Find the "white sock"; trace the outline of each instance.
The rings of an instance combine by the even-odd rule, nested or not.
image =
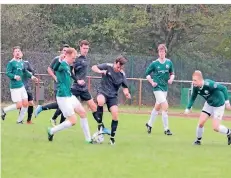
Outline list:
[[[222,125],[220,125],[218,129],[220,133],[224,134],[228,134],[229,133],[229,129],[226,127]]]
[[[17,109],[16,104],[13,104],[4,108],[3,109],[4,112],[6,113],[10,111],[15,110]]]
[[[91,138],[90,131],[87,118],[81,118],[80,121],[81,126],[83,130],[85,136],[85,140],[87,141],[91,141]]]
[[[17,121],[18,122],[24,121],[23,120],[25,115],[27,111],[28,107],[22,107],[19,114]]]
[[[158,115],[158,110],[157,112],[154,108],[151,113],[150,118],[148,122],[148,125],[152,127],[153,123],[154,122],[157,115]]]
[[[197,138],[202,138],[203,133],[204,131],[204,127],[200,128],[201,127],[197,126],[196,133]]]
[[[169,128],[168,127],[168,113],[166,111],[162,111],[162,120],[164,129],[166,132]]]
[[[57,132],[68,128],[72,126],[72,123],[68,120],[67,120],[62,123],[50,129],[52,130],[51,131],[50,130],[51,134],[55,134]]]

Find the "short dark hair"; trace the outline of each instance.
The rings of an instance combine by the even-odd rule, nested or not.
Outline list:
[[[125,63],[129,60],[128,59],[121,55],[117,57],[115,61],[115,63],[119,63],[121,65],[127,64]]]
[[[14,46],[13,49],[13,53],[15,49],[17,49],[21,50],[21,47],[19,46]]]
[[[79,46],[82,47],[84,45],[88,45],[88,47],[90,43],[86,40],[82,40],[79,42]]]
[[[61,51],[64,49],[62,48],[67,48],[71,47],[67,44],[63,44],[60,48],[60,52]]]

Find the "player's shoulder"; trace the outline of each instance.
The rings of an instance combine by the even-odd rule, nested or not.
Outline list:
[[[168,58],[166,58],[166,60],[167,62],[172,64],[172,60]]]
[[[105,65],[110,66],[108,67],[113,67],[113,63],[105,63]]]
[[[122,70],[119,72],[124,76],[126,76],[125,72],[126,71]]]
[[[216,82],[210,79],[204,79],[204,84],[205,86],[209,86],[211,83],[215,83]]]
[[[10,63],[17,61],[13,58],[14,59],[10,59],[9,62]]]

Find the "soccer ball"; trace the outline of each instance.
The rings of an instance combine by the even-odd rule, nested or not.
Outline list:
[[[98,131],[94,133],[92,137],[93,142],[95,143],[102,144],[104,140],[104,137],[102,133],[99,133]]]

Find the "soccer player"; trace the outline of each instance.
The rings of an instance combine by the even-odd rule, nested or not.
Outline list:
[[[82,40],[80,43],[80,56],[77,58],[73,64],[73,76],[74,82],[71,88],[71,90],[72,94],[78,98],[79,96],[82,101],[86,101],[88,105],[92,112],[92,114],[95,120],[97,121],[98,125],[98,130],[102,132],[103,134],[107,134],[110,135],[110,130],[106,129],[103,124],[103,123],[98,120],[97,111],[97,106],[93,100],[92,96],[91,95],[88,90],[86,82],[87,76],[87,70],[89,65],[89,61],[86,56],[87,56],[89,49],[89,42],[86,40]]]
[[[22,54],[21,49],[18,45],[13,48],[13,59],[8,62],[6,75],[10,78],[10,89],[12,101],[17,104],[14,104],[6,107],[2,109],[1,114],[2,120],[5,120],[6,113],[13,110],[20,109],[21,109],[19,117],[17,121],[18,125],[24,123],[22,122],[24,114],[27,110],[28,104],[28,96],[22,80],[24,74],[28,77],[37,82],[39,80],[35,77],[28,71],[24,68],[24,63],[20,58]]]
[[[69,45],[68,44],[64,44],[60,49],[61,53],[60,56],[55,57],[52,61],[50,65],[47,70],[49,75],[54,79],[54,93],[56,97],[57,89],[57,83],[56,70],[55,72],[54,67],[64,59],[65,55],[66,52],[69,47]],[[39,113],[45,110],[56,109],[55,113],[54,114],[50,120],[52,125],[56,125],[56,118],[61,114],[61,122],[65,120],[65,118],[62,113],[58,106],[57,102],[54,102],[41,106],[42,105],[38,105],[35,111],[35,117],[37,117]]]
[[[225,108],[229,110],[231,110],[230,101],[229,103],[227,89],[226,87],[211,80],[207,79],[203,79],[203,75],[202,75],[201,71],[197,70],[193,73],[192,77],[193,83],[193,89],[192,93],[191,98],[185,111],[185,114],[189,114],[189,113],[198,94],[202,96],[206,101],[200,115],[199,122],[196,131],[196,137],[197,137],[194,143],[196,145],[201,145],[202,136],[204,131],[204,125],[209,117],[212,116],[213,120],[212,121],[212,126],[214,130],[215,131],[227,135],[228,141],[228,145],[230,145],[231,143],[231,130],[226,127],[223,125],[221,125],[221,123]]]
[[[66,129],[76,124],[76,120],[77,120],[75,113],[76,113],[80,116],[81,124],[85,136],[85,140],[89,143],[92,143],[89,127],[87,118],[86,117],[86,111],[76,97],[72,95],[71,90],[71,85],[72,81],[71,74],[70,66],[74,61],[77,55],[77,51],[73,48],[68,48],[64,59],[61,63],[62,64],[56,64],[58,65],[56,73],[57,81],[57,92],[56,97],[58,105],[63,114],[66,119],[65,121],[58,125],[52,128],[48,128],[48,140],[51,141],[53,140],[53,137],[56,132]]]
[[[161,108],[162,110],[162,118],[164,129],[164,134],[167,135],[172,135],[172,134],[169,128],[168,121],[168,103],[167,99],[168,84],[172,84],[175,76],[174,73],[174,69],[173,64],[170,59],[166,58],[167,49],[165,45],[161,43],[158,47],[158,52],[159,58],[151,63],[148,67],[145,74],[148,81],[152,86],[153,87],[153,91],[156,101],[155,105],[151,113],[150,119],[149,120],[146,124],[148,134],[152,133],[151,132],[153,123],[159,112]],[[151,77],[150,73],[153,73],[152,77]]]
[[[111,130],[110,144],[113,145],[115,144],[115,136],[118,124],[118,91],[121,85],[122,85],[123,89],[123,92],[126,98],[130,99],[131,97],[130,93],[129,93],[127,81],[124,71],[122,70],[124,66],[127,61],[127,59],[122,56],[118,56],[115,61],[114,64],[106,63],[92,66],[92,70],[97,73],[102,74],[101,84],[100,85],[97,96],[97,104],[98,102],[97,110],[99,118],[99,123],[102,123],[103,113],[103,106],[106,102],[109,111],[110,111],[112,115]]]
[[[31,122],[33,111],[34,106],[33,97],[32,90],[31,90],[29,78],[24,74],[23,77],[23,83],[25,88],[27,92],[28,98],[28,106],[29,104],[27,112],[28,114],[27,120],[27,124],[32,124],[32,120]],[[23,55],[23,53],[21,53],[21,55],[20,59],[23,60],[24,64],[24,66],[25,70],[26,70],[32,73],[33,76],[35,73],[34,69],[32,67],[29,62],[29,61],[24,60],[22,59]],[[21,113],[22,109],[21,111],[20,109],[20,114],[22,114],[24,113]]]

